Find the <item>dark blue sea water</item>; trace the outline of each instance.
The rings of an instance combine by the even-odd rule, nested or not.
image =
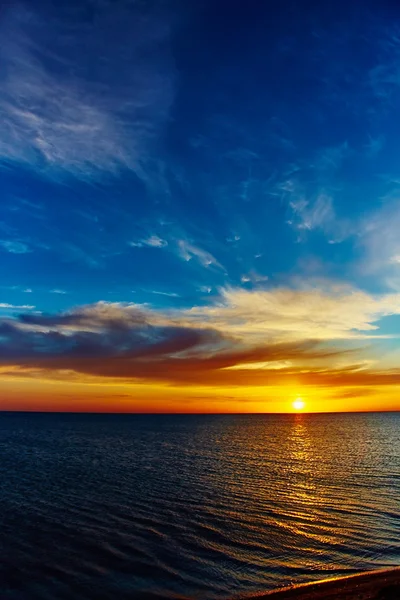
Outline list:
[[[2,599],[73,599],[230,598],[242,593],[249,594],[285,584],[400,563],[400,414],[187,416],[18,414],[0,413],[0,595]]]

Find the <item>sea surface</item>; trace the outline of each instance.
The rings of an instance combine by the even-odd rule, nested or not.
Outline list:
[[[104,600],[175,598],[227,599],[271,589],[282,585],[400,564],[400,413],[301,415],[169,416],[0,413],[0,595],[1,599]]]

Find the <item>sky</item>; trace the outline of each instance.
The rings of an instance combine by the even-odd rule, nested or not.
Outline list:
[[[399,388],[400,376],[400,8],[393,2],[345,2],[230,0],[34,0],[2,2],[0,11],[0,409],[123,412],[291,412],[294,399],[302,397],[309,412],[400,410]]]

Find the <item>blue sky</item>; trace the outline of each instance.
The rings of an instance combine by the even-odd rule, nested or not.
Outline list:
[[[263,344],[287,343],[289,329],[296,344],[316,340],[348,346],[348,339],[377,337],[380,353],[396,356],[400,283],[400,171],[398,145],[400,130],[400,43],[399,12],[394,3],[360,2],[276,2],[208,0],[181,1],[95,0],[56,3],[46,1],[6,3],[0,11],[1,48],[0,53],[0,310],[3,323],[26,333],[29,325],[43,327],[42,315],[62,315],[99,310],[145,310],[153,315],[152,326],[221,329],[248,346],[253,330],[280,318],[279,302],[292,306],[303,326],[266,327]],[[212,347],[216,356],[226,351],[226,340]],[[4,352],[17,341],[2,337]],[[59,322],[52,324],[52,333],[65,334]],[[309,326],[318,313],[318,331]],[[36,366],[39,349],[31,347]],[[335,305],[330,317],[327,303]]]

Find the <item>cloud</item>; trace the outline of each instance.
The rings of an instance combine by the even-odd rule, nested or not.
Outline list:
[[[34,315],[28,314],[24,314],[20,315],[19,321],[26,325],[38,326],[34,330],[41,327],[47,330],[51,328],[55,328],[63,333],[74,331],[98,332],[105,328],[115,328],[119,330],[124,330],[148,323],[150,312],[146,305],[139,305],[131,303],[117,303],[99,302],[95,304],[79,307],[73,310],[53,315],[48,315],[39,313]],[[156,312],[151,323],[160,322],[156,318]]]
[[[50,293],[64,295],[68,293],[64,290],[60,289],[55,288],[57,289],[54,289],[50,290]]]
[[[148,237],[148,238],[140,240],[136,242],[129,242],[129,245],[133,247],[142,247],[147,246],[155,248],[163,248],[167,246],[168,246],[168,242],[165,240],[156,235],[152,235]]]
[[[114,319],[104,316],[104,307],[93,306],[85,308],[85,319],[81,313],[65,314],[53,317],[26,314],[22,320],[22,325],[30,324],[32,328],[25,328],[16,323],[4,321],[0,327],[0,365],[11,368],[14,375],[16,371],[23,373],[62,377],[62,373],[72,372],[95,376],[133,380],[155,380],[174,383],[199,383],[207,385],[221,382],[238,384],[242,373],[230,372],[228,368],[241,363],[261,362],[278,363],[289,359],[300,358],[312,360],[333,355],[337,352],[318,348],[314,342],[273,344],[256,347],[245,347],[212,328],[199,328],[155,325],[150,321],[132,321],[132,311],[127,318],[116,319],[115,315],[122,307],[106,307],[114,313]],[[253,375],[253,380],[259,380],[258,375]]]
[[[353,387],[340,389],[336,389],[330,396],[335,399],[341,398],[339,399],[350,399],[369,396],[376,394],[377,390],[373,388],[364,386],[366,387]]]
[[[153,294],[165,296],[167,297],[176,298],[180,297],[181,296],[177,293],[173,292],[166,292],[162,291],[152,290],[151,293]]]
[[[251,270],[246,274],[241,276],[241,282],[244,283],[250,283],[255,284],[262,283],[268,281],[268,276],[257,273],[255,270]]]
[[[71,17],[73,9],[65,5],[53,12],[48,5],[45,13],[27,3],[14,3],[4,14],[1,27],[2,43],[0,54],[0,161],[22,164],[53,176],[69,174],[86,179],[100,176],[104,172],[115,173],[122,169],[131,169],[140,177],[146,179],[146,162],[167,118],[174,94],[174,68],[169,48],[170,20],[166,14],[161,14],[155,2],[151,8],[138,3],[92,3],[84,1],[87,11],[94,13],[92,21],[80,22]]]
[[[365,218],[361,220],[360,226],[359,243],[364,252],[361,265],[362,272],[368,274],[378,274],[380,279],[393,289],[400,290],[400,239],[399,235],[400,225],[400,199],[398,199],[386,201],[382,207]],[[400,198],[400,188],[398,194]]]
[[[23,254],[31,252],[31,249],[25,243],[18,241],[4,240],[0,240],[0,246],[6,251],[13,254]]]
[[[296,200],[290,202],[290,208],[292,209],[298,229],[312,230],[317,229],[323,229],[333,220],[334,216],[332,198],[325,194],[320,194],[313,203],[303,198]]]
[[[291,214],[287,223],[299,232],[301,237],[305,236],[307,232],[320,231],[327,237],[329,243],[339,243],[351,235],[353,230],[348,222],[337,217],[334,207],[333,199],[331,195],[324,191],[310,194],[297,183],[288,180],[285,184],[284,192]]]
[[[146,240],[143,242],[149,246],[159,248],[164,247],[168,245],[167,241],[160,238],[159,236],[155,235],[151,236]]]
[[[319,152],[314,161],[314,166],[318,172],[322,172],[326,171],[331,172],[336,170],[340,168],[343,162],[350,154],[350,150],[347,141],[340,144],[326,148]]]
[[[35,306],[31,305],[15,305],[7,303],[0,303],[0,309],[13,310],[31,310],[35,309]]]
[[[303,290],[282,288],[258,291],[247,291],[239,289],[225,289],[210,304],[189,309],[156,309],[144,304],[102,302],[55,314],[23,313],[16,318],[10,317],[0,320],[0,365],[38,376],[61,377],[67,372],[91,376],[139,381],[162,381],[176,384],[219,385],[273,385],[294,379],[307,384],[340,386],[393,385],[400,380],[399,371],[372,364],[358,355],[353,341],[379,337],[379,321],[384,315],[400,315],[400,294],[375,296],[347,287],[332,286],[324,290]]]
[[[218,268],[223,269],[222,265],[218,262],[214,256],[208,252],[203,250],[200,248],[185,240],[178,240],[178,253],[181,258],[186,261],[191,261],[194,257],[202,266],[207,267],[213,266]]]
[[[136,241],[128,242],[131,247],[141,248],[145,247],[158,248],[166,248],[171,252],[178,255],[182,259],[187,262],[194,260],[204,267],[208,268],[213,267],[224,270],[223,266],[218,261],[212,254],[189,241],[185,239],[181,239],[174,234],[169,241],[155,234],[152,234]],[[179,228],[175,228],[175,234],[179,231]]]
[[[254,339],[269,337],[273,339],[298,340],[310,339],[329,340],[361,339],[379,335],[379,327],[377,323],[383,316],[400,314],[400,294],[374,295],[343,285],[333,285],[326,283],[326,290],[319,288],[301,289],[275,288],[268,290],[249,290],[230,288],[222,289],[217,304],[195,307],[180,312],[180,318],[183,323],[211,324],[219,330]]]
[[[311,232],[319,232],[325,235],[330,243],[340,243],[355,233],[350,221],[338,215],[335,203],[335,195],[337,191],[337,182],[346,160],[352,155],[347,142],[335,146],[322,148],[315,152],[313,157],[301,161],[297,164],[290,167],[286,175],[276,186],[276,191],[288,207],[289,217],[286,222],[299,232],[299,240],[304,240]]]

